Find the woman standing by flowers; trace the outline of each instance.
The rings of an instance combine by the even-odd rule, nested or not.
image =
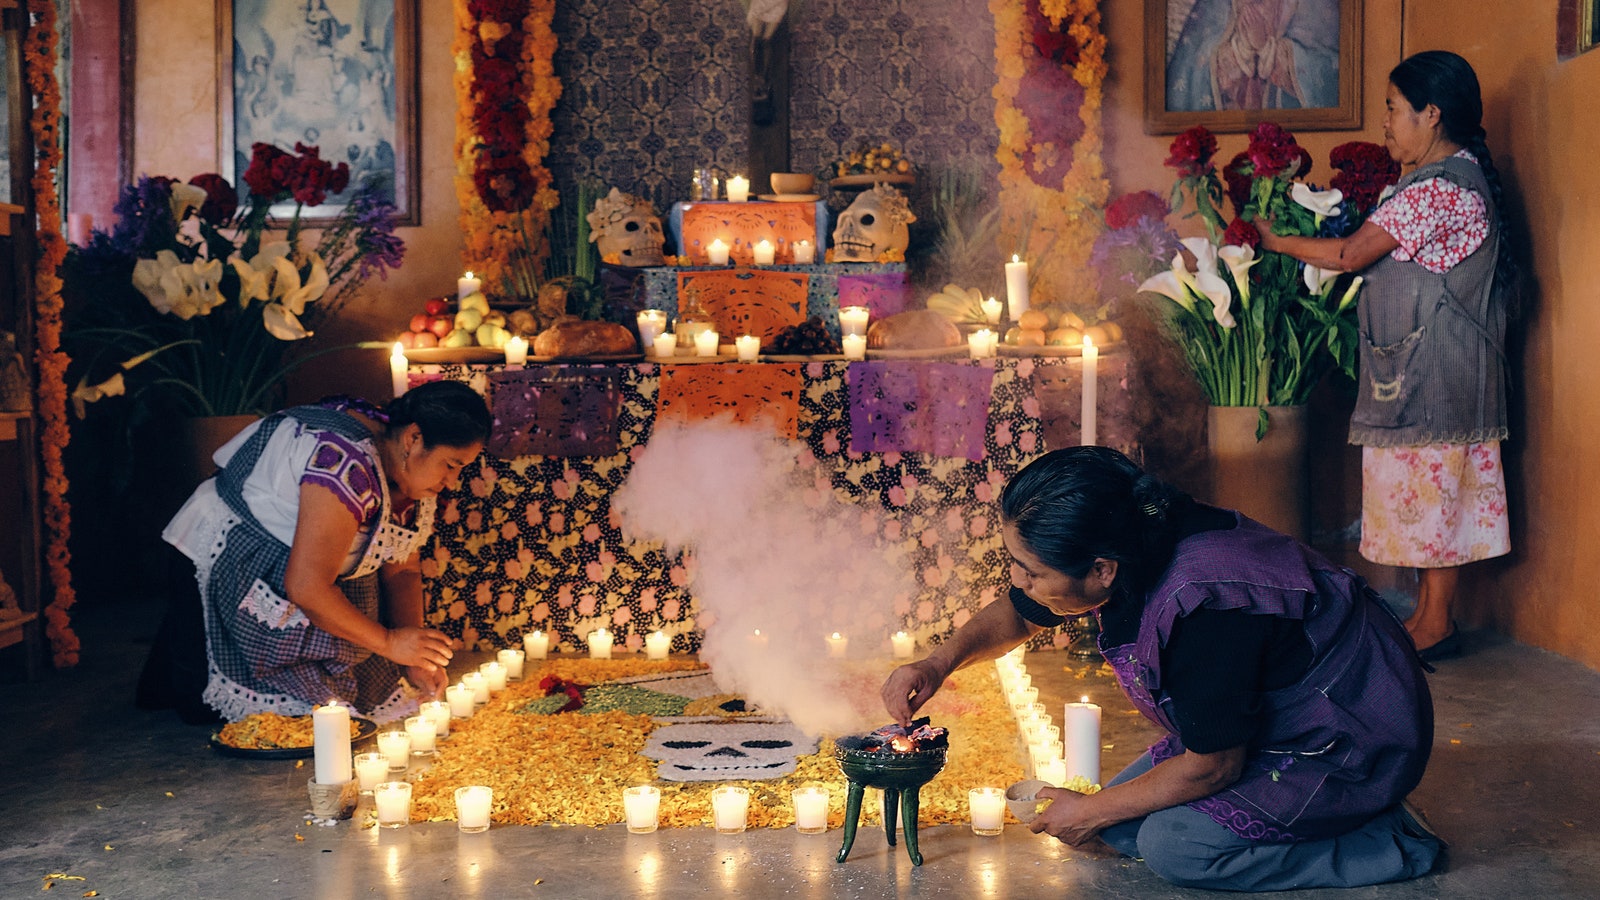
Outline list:
[[[1485,142],[1479,85],[1472,67],[1456,53],[1429,50],[1406,59],[1390,73],[1384,124],[1386,146],[1395,160],[1412,170],[1358,231],[1342,239],[1274,235],[1268,223],[1256,220],[1265,246],[1325,269],[1365,272],[1367,291],[1360,304],[1360,388],[1349,440],[1363,446],[1362,556],[1379,564],[1416,567],[1422,571],[1417,608],[1405,625],[1426,661],[1458,655],[1461,646],[1451,616],[1462,564],[1509,553],[1509,528],[1499,444],[1507,436],[1504,338],[1507,305],[1518,268],[1505,236],[1501,185]]]

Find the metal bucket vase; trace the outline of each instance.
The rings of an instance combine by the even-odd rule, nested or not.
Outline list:
[[[1208,411],[1208,438],[1210,487],[1209,502],[1217,506],[1234,509],[1263,524],[1303,541],[1308,539],[1307,410],[1304,406],[1267,406],[1268,430],[1261,440],[1256,439],[1260,407],[1211,406]]]

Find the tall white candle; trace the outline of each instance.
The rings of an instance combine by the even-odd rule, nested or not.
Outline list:
[[[420,713],[434,722],[436,739],[446,738],[449,734],[450,728],[451,711],[450,704],[446,701],[431,701],[420,704]]]
[[[671,332],[664,332],[655,337],[652,343],[654,354],[657,358],[671,358],[676,353],[677,336]]]
[[[1003,310],[1003,306],[997,298],[991,296],[981,302],[987,324],[992,325],[999,325]]]
[[[386,757],[391,771],[398,771],[407,769],[409,765],[409,758],[411,747],[411,738],[409,732],[402,730],[392,730],[381,732],[378,736],[378,750]]]
[[[1012,262],[1005,264],[1005,269],[1009,314],[1012,321],[1017,321],[1029,308],[1028,264],[1020,259],[1018,255],[1014,254]]]
[[[472,687],[463,683],[458,683],[449,686],[446,690],[446,694],[451,714],[454,718],[469,718],[473,715],[475,704],[474,698],[475,692]]]
[[[493,694],[505,689],[509,673],[505,666],[497,660],[491,660],[481,664],[479,670],[487,680],[489,689]]]
[[[341,784],[352,779],[352,759],[349,708],[332,702],[326,705],[315,707],[313,713],[315,779],[318,783],[328,785]]]
[[[1085,335],[1082,340],[1082,362],[1083,368],[1081,420],[1081,444],[1086,446],[1097,444],[1097,383],[1098,349],[1089,336]]]
[[[848,306],[840,309],[839,317],[842,335],[865,335],[868,329],[870,314],[869,309],[864,306]]]
[[[829,791],[825,786],[808,786],[795,789],[792,793],[796,830],[803,834],[818,834],[826,832]]]
[[[486,704],[489,700],[491,695],[487,676],[480,671],[472,671],[464,674],[461,682],[472,690],[474,703],[478,705]]]
[[[758,358],[760,346],[760,337],[753,335],[742,335],[735,338],[735,346],[738,360],[742,362],[755,362]]]
[[[530,659],[544,659],[548,657],[549,643],[549,636],[542,631],[536,630],[525,635],[523,640],[526,656]]]
[[[413,754],[430,754],[434,752],[437,730],[434,722],[431,717],[419,715],[407,718],[405,722],[405,729],[410,738],[410,749]]]
[[[507,366],[521,366],[526,365],[529,347],[527,339],[519,335],[513,335],[507,339],[504,346],[505,360]]]
[[[815,255],[815,247],[812,242],[805,240],[796,241],[792,246],[792,251],[795,264],[810,264],[814,263]]]
[[[624,789],[624,807],[628,833],[639,834],[652,833],[657,829],[660,797],[660,789],[652,785],[640,785]]]
[[[647,659],[656,660],[662,660],[668,658],[670,649],[671,637],[663,631],[657,630],[646,635],[645,642]]]
[[[611,658],[613,642],[613,637],[611,632],[603,627],[589,633],[587,637],[590,658],[597,659],[607,659]]]
[[[467,271],[464,276],[458,279],[458,301],[474,293],[480,292],[482,287],[482,280],[474,276],[473,272]]]
[[[695,350],[695,355],[699,357],[717,357],[720,335],[715,331],[709,330],[700,332],[694,336]]]
[[[379,826],[387,828],[403,827],[409,824],[412,785],[404,781],[390,781],[381,783],[374,789],[374,798]]]
[[[830,657],[837,658],[843,658],[847,656],[849,638],[836,631],[826,637],[826,641]]]
[[[764,239],[755,244],[752,249],[753,261],[754,265],[773,265],[775,260],[775,248],[770,240]]]
[[[1005,795],[1003,789],[992,787],[982,787],[969,790],[969,806],[972,831],[980,835],[997,835],[1003,832],[1005,805]]]
[[[1101,707],[1089,702],[1086,696],[1082,702],[1065,704],[1062,727],[1065,753],[1066,775],[1068,780],[1081,776],[1091,784],[1100,783],[1101,730]]]
[[[891,636],[894,659],[909,659],[913,656],[915,643],[914,638],[906,632],[900,631]]]
[[[651,348],[657,336],[667,332],[667,317],[664,311],[656,309],[647,309],[639,312],[636,317],[641,347],[647,350]]]
[[[708,264],[713,265],[727,265],[729,260],[730,246],[720,238],[715,238],[707,248]]]
[[[403,345],[398,341],[394,343],[389,361],[390,365],[393,397],[398,397],[404,394],[408,389],[408,361],[405,355]]]
[[[739,175],[729,176],[726,182],[727,201],[739,203],[747,202],[749,194],[749,180],[745,176]]]
[[[847,334],[842,337],[841,341],[844,356],[850,360],[864,360],[866,355],[866,337],[858,334]]]
[[[388,777],[388,760],[382,753],[361,753],[354,757],[354,767],[358,783],[358,790],[363,793],[372,793],[376,786]]]
[[[714,789],[712,796],[715,829],[719,833],[741,833],[746,829],[749,797],[748,789],[737,786],[725,785]]]
[[[467,833],[477,833],[489,830],[493,791],[489,786],[474,785],[457,788],[454,793],[459,831]]]
[[[497,651],[497,659],[506,670],[508,678],[513,680],[522,678],[525,661],[525,650],[513,648],[507,648]]]

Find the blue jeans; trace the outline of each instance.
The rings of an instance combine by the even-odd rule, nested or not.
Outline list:
[[[1182,804],[1108,827],[1099,835],[1107,844],[1128,856],[1141,857],[1158,876],[1181,886],[1234,891],[1264,891],[1332,887],[1354,887],[1416,878],[1430,871],[1443,848],[1437,840],[1411,834],[1404,828],[1405,816],[1397,806],[1384,811],[1363,826],[1333,838],[1293,843],[1263,843],[1240,837],[1207,816]],[[1148,751],[1114,778],[1107,787],[1127,782],[1154,767]]]

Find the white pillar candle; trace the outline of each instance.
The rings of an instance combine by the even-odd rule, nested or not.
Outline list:
[[[807,786],[796,789],[792,792],[796,830],[803,834],[818,834],[826,832],[828,824],[827,817],[829,797],[829,790],[824,786]]]
[[[909,659],[913,656],[915,643],[914,638],[906,632],[900,631],[891,636],[894,659]]]
[[[1003,789],[992,787],[983,787],[969,790],[969,804],[971,827],[974,833],[981,835],[1000,835],[1003,831],[1005,804],[1005,795]]]
[[[381,782],[374,790],[374,798],[379,827],[392,828],[402,827],[409,824],[412,787],[410,783],[402,781]]]
[[[675,355],[677,340],[677,336],[671,332],[664,332],[654,338],[652,344],[652,348],[655,358],[670,358]]]
[[[694,337],[696,356],[701,357],[717,357],[718,350],[719,334],[713,330],[699,332]]]
[[[409,732],[402,730],[391,730],[379,733],[377,742],[379,750],[386,758],[391,771],[402,771],[408,768],[411,745],[411,738]]]
[[[491,787],[474,785],[461,787],[454,791],[458,828],[462,833],[477,833],[489,830],[493,791]]]
[[[601,628],[589,633],[587,639],[590,659],[607,659],[611,658],[613,642],[613,636],[607,629]]]
[[[489,700],[491,695],[487,677],[480,671],[472,671],[464,674],[461,683],[469,687],[473,693],[473,700],[475,705],[485,705]]]
[[[728,202],[742,203],[748,201],[749,191],[749,180],[745,176],[739,175],[729,176],[726,182],[726,193]]]
[[[473,271],[467,271],[464,276],[458,279],[458,301],[474,293],[480,292],[482,287],[482,280],[474,276]]]
[[[815,259],[815,247],[812,242],[805,240],[796,241],[792,246],[792,251],[795,264],[813,264]]]
[[[826,637],[826,641],[830,658],[842,658],[846,657],[848,650],[848,637],[847,637],[836,631]]]
[[[1082,340],[1082,361],[1083,367],[1081,419],[1081,444],[1088,446],[1097,444],[1097,381],[1098,349],[1089,336],[1085,335]]]
[[[1003,306],[997,298],[991,296],[981,302],[982,307],[987,324],[994,325],[999,325],[1003,310]]]
[[[754,265],[773,265],[775,260],[775,247],[769,239],[763,239],[755,244],[752,249],[753,261]]]
[[[728,264],[730,251],[729,245],[720,238],[715,238],[707,248],[708,264],[718,266]]]
[[[404,394],[408,389],[408,361],[405,355],[403,345],[397,341],[393,346],[391,355],[389,359],[393,396],[398,397]]]
[[[380,753],[374,752],[359,754],[354,757],[354,768],[358,783],[358,788],[361,793],[371,794],[377,785],[387,778],[389,767],[387,757]]]
[[[868,329],[870,314],[869,308],[862,306],[848,306],[840,309],[839,318],[842,335],[865,335]]]
[[[623,796],[626,822],[629,833],[638,834],[652,833],[657,830],[660,796],[659,788],[652,785],[642,785],[625,788]]]
[[[1082,702],[1065,704],[1062,728],[1065,754],[1066,774],[1068,780],[1082,776],[1092,785],[1100,782],[1101,730],[1101,707],[1089,702],[1086,696]]]
[[[437,733],[437,729],[431,717],[419,715],[407,718],[405,722],[405,729],[410,739],[410,752],[414,755],[431,755],[435,750],[435,744]]]
[[[505,666],[497,660],[481,663],[479,670],[487,680],[490,693],[497,693],[505,689],[509,673]]]
[[[639,312],[636,317],[641,347],[647,350],[652,347],[656,337],[666,332],[668,323],[666,313],[657,309],[647,309]]]
[[[459,718],[470,718],[474,711],[474,688],[464,683],[458,683],[449,686],[446,690],[447,699],[452,717]]]
[[[549,648],[549,636],[542,631],[536,630],[525,635],[523,640],[526,657],[530,659],[547,659]]]
[[[714,789],[712,796],[714,823],[716,832],[724,834],[740,833],[746,830],[749,793],[745,787],[725,785]]]
[[[1005,271],[1010,319],[1014,322],[1020,319],[1021,314],[1029,309],[1028,263],[1020,260],[1018,255],[1014,254],[1011,262],[1005,264]]]
[[[990,357],[995,345],[992,339],[994,332],[985,328],[968,334],[969,356],[973,359],[982,359]]]
[[[507,366],[521,366],[526,365],[529,347],[527,339],[519,335],[513,335],[507,339],[504,346],[505,360]]]
[[[497,659],[506,670],[508,678],[513,680],[522,679],[525,661],[525,651],[521,649],[508,648],[497,651]]]
[[[844,356],[850,360],[864,360],[866,355],[866,338],[862,335],[849,334],[842,337],[842,347]]]
[[[1047,759],[1036,768],[1035,777],[1039,780],[1044,781],[1053,786],[1060,787],[1066,783],[1066,764],[1064,759]]]
[[[451,712],[450,704],[445,701],[430,701],[420,704],[420,713],[430,719],[434,723],[436,739],[441,739],[449,736]]]
[[[335,703],[315,707],[313,711],[314,748],[314,770],[317,783],[326,785],[341,784],[352,779],[352,758],[349,708]]]
[[[670,649],[671,637],[663,631],[657,630],[646,635],[645,642],[647,658],[653,660],[662,660],[668,657]]]
[[[758,357],[760,346],[760,337],[753,335],[740,335],[735,340],[735,346],[738,360],[742,362],[755,362]]]

